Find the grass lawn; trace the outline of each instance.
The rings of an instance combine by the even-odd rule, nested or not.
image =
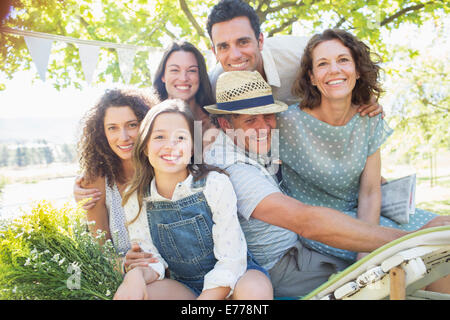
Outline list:
[[[430,177],[422,177],[417,179],[417,188],[418,192],[424,192],[429,195],[429,202],[425,197],[421,197],[421,202],[416,202],[416,206],[425,210],[431,211],[439,214],[450,215],[450,175],[444,175],[436,178],[435,186],[430,187]],[[436,197],[432,197],[431,194],[434,192],[438,194]]]
[[[421,161],[417,161],[413,164],[398,164],[389,157],[382,157],[382,175],[388,180],[416,173],[416,207],[436,213],[450,215],[450,151],[438,153],[436,164],[435,176],[432,186],[431,182],[429,164],[429,160],[425,159]]]

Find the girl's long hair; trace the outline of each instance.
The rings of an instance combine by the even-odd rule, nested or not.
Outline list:
[[[137,219],[142,207],[145,194],[149,187],[151,182],[155,175],[154,170],[148,159],[147,150],[147,146],[156,118],[163,113],[174,113],[182,115],[186,120],[189,126],[189,130],[192,138],[195,139],[194,132],[194,118],[189,108],[185,102],[179,99],[168,99],[152,107],[145,117],[141,124],[133,152],[133,161],[135,168],[135,173],[128,187],[123,196],[122,205],[124,206],[134,192],[136,192],[139,205],[139,209],[138,214],[129,224],[133,223]],[[189,172],[193,177],[195,181],[207,176],[210,171],[215,171],[226,174],[224,171],[216,167],[205,164],[206,163],[194,164],[193,155],[190,162],[187,166]],[[202,137],[196,137],[201,140]]]

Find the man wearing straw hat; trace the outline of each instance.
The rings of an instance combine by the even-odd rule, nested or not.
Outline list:
[[[258,262],[269,271],[274,289],[275,296],[303,296],[328,280],[329,276],[347,267],[350,263],[335,257],[320,253],[303,246],[300,239],[304,237],[319,241],[334,247],[360,252],[369,252],[407,233],[403,231],[369,224],[361,220],[355,219],[333,209],[306,205],[284,194],[279,185],[281,179],[277,164],[277,135],[275,114],[287,110],[287,105],[274,99],[271,88],[257,71],[232,71],[221,74],[218,79],[216,92],[217,104],[204,107],[211,114],[213,120],[222,130],[204,154],[204,160],[209,164],[220,167],[228,173],[237,197],[238,216],[247,240],[248,247]],[[449,218],[441,217],[440,224],[450,224]]]

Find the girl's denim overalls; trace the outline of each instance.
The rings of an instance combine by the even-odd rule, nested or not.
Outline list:
[[[209,271],[213,269],[217,261],[213,251],[214,245],[212,233],[213,220],[210,208],[202,191],[176,201],[152,201],[147,203],[147,214],[152,240],[161,255],[167,262],[172,278],[186,285],[198,295],[202,292],[204,277]],[[258,265],[253,259],[249,251],[247,257],[247,269],[257,269],[268,275],[267,271]],[[193,188],[201,188],[205,186],[206,178],[193,182]]]

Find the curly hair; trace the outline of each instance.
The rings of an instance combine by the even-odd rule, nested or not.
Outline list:
[[[378,80],[380,69],[379,63],[381,62],[380,56],[372,52],[369,47],[356,37],[348,32],[338,29],[326,29],[323,33],[314,35],[309,41],[304,50],[300,65],[299,71],[292,87],[292,93],[301,99],[300,108],[308,108],[312,109],[319,106],[321,102],[321,94],[317,87],[312,85],[310,77],[313,67],[313,51],[320,43],[331,40],[339,40],[346,47],[350,50],[355,63],[356,70],[360,77],[357,80],[354,88],[352,92],[352,104],[359,105],[369,103],[372,97],[378,99],[382,91],[381,86]],[[377,60],[375,61],[371,60],[374,56]]]
[[[77,144],[79,157],[80,168],[83,172],[84,177],[88,183],[92,183],[97,177],[107,177],[108,183],[112,188],[113,182],[126,183],[123,171],[122,161],[110,147],[105,134],[104,121],[106,110],[111,107],[124,106],[130,107],[133,111],[139,122],[143,120],[148,111],[151,107],[159,102],[155,95],[147,94],[141,90],[129,88],[107,89],[97,103],[90,109],[86,113],[81,121],[82,129],[82,133]]]

